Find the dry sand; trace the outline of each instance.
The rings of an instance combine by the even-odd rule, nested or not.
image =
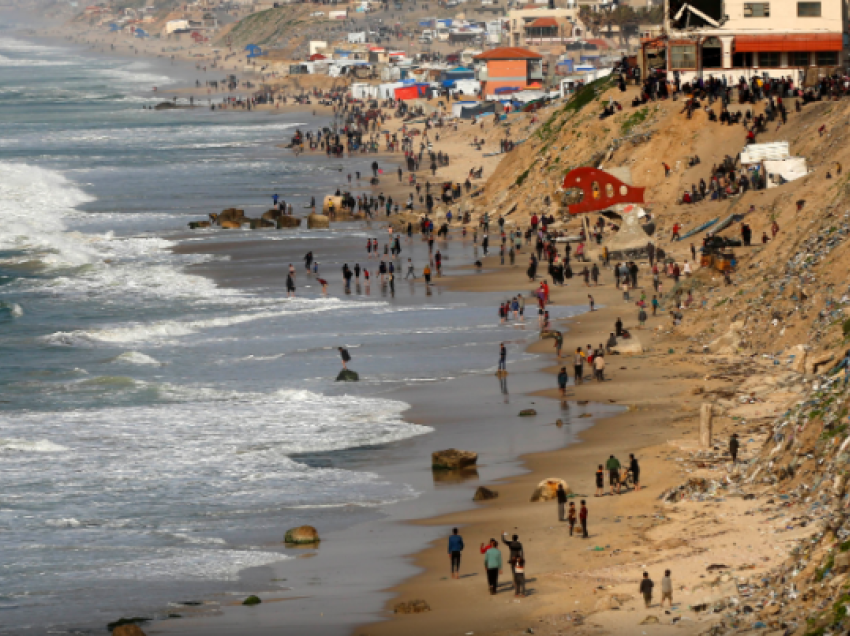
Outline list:
[[[696,448],[700,397],[693,392],[709,390],[721,382],[706,380],[706,359],[685,354],[686,343],[665,333],[669,317],[650,318],[646,329],[638,329],[634,302],[627,303],[610,282],[588,289],[578,277],[562,288],[553,287],[552,299],[555,304],[582,305],[591,292],[599,309],[565,321],[564,359],[556,361],[552,340],[542,340],[531,347],[553,376],[562,364],[572,374],[570,350],[605,341],[619,316],[647,351],[640,355],[607,356],[606,382],[588,381],[568,389],[567,404],[585,400],[627,406],[623,414],[602,420],[581,435],[581,443],[561,450],[524,457],[528,474],[485,486],[496,488],[500,496],[471,510],[421,522],[460,527],[466,546],[461,579],[450,579],[446,541],[440,541],[413,557],[423,573],[392,590],[397,597],[386,607],[389,613],[397,602],[423,598],[431,607],[431,612],[395,616],[390,621],[361,627],[355,634],[519,634],[531,627],[536,634],[593,633],[700,633],[712,619],[687,609],[729,593],[730,580],[720,581],[705,568],[715,562],[745,568],[753,575],[777,563],[783,555],[754,534],[766,515],[752,512],[756,504],[739,499],[721,503],[666,504],[658,501],[659,494],[695,475],[724,476],[732,467],[724,461],[714,469],[698,469],[689,452]],[[507,564],[498,596],[488,596],[479,545],[504,532],[517,533],[525,548],[529,596],[518,600],[509,588],[510,574]],[[571,537],[566,523],[557,522],[557,503],[528,501],[539,480],[552,477],[566,480],[573,492],[588,501],[590,539]],[[595,468],[613,453],[624,465],[632,452],[641,461],[643,489],[595,498]],[[534,289],[520,266],[501,268],[493,257],[484,263],[496,271],[441,281],[454,290],[483,291]],[[661,576],[667,568],[673,570],[675,610],[659,608]],[[644,568],[656,582],[656,597],[652,607],[645,610],[637,588]],[[716,423],[715,443],[725,447],[727,440],[722,417]],[[538,395],[560,400],[557,389],[542,387]],[[639,625],[648,616],[658,617],[660,624]]]

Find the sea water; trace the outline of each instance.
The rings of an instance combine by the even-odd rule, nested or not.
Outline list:
[[[259,536],[304,519],[322,520],[323,510],[346,505],[372,510],[418,493],[361,468],[311,465],[298,455],[385,445],[431,433],[431,428],[404,421],[405,404],[392,397],[391,387],[445,380],[462,373],[494,368],[501,333],[494,306],[404,285],[395,298],[377,286],[342,295],[339,265],[367,259],[362,245],[376,230],[355,224],[340,230],[267,233],[267,240],[279,250],[279,261],[234,262],[221,255],[174,253],[179,240],[209,245],[255,241],[259,233],[202,231],[187,238],[186,223],[231,206],[255,215],[268,208],[275,192],[301,212],[309,200],[346,184],[347,173],[368,171],[371,157],[340,161],[317,154],[295,158],[281,147],[297,127],[314,128],[327,124],[311,114],[193,110],[149,111],[175,84],[194,83],[197,73],[157,61],[99,57],[69,46],[32,42],[6,34],[0,37],[0,497],[0,633],[94,633],[122,614],[148,615],[171,602],[227,591],[243,570],[291,558],[270,544],[246,540],[246,528]],[[335,385],[339,345],[349,346],[363,381],[357,385]],[[309,249],[335,285],[327,297],[298,261]],[[282,283],[290,261],[298,265],[298,298],[287,299]],[[469,246],[445,253],[451,258],[472,257]]]

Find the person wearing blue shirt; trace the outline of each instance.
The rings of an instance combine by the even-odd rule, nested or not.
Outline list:
[[[459,578],[459,570],[461,558],[461,553],[464,548],[464,543],[462,538],[458,533],[458,529],[454,528],[448,540],[448,550],[450,557],[452,578],[457,579]]]

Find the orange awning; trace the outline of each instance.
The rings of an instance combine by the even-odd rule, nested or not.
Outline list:
[[[773,35],[743,35],[735,37],[734,46],[735,52],[743,53],[750,52],[791,52],[795,51],[806,52],[841,51],[843,44],[843,36],[839,33],[832,33],[828,34],[795,34]]]
[[[556,19],[551,17],[542,17],[535,20],[530,24],[526,25],[526,28],[558,27]]]

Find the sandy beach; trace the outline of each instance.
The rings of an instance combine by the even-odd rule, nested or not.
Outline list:
[[[441,129],[434,150],[448,153],[452,162],[434,175],[420,170],[417,180],[464,182],[470,168],[484,167],[480,196],[452,208],[472,210],[472,230],[483,213],[510,213],[509,226],[525,228],[532,213],[563,211],[561,178],[570,166],[627,167],[634,182],[647,189],[645,205],[658,222],[654,240],[678,263],[693,258],[689,243],[670,240],[674,222],[691,229],[739,212],[761,232],[777,221],[784,231],[768,242],[740,252],[734,288],[723,284],[719,271],[693,264],[694,275],[676,283],[662,273],[661,311],[639,327],[636,297],[652,290],[649,262],[639,259],[640,283],[627,301],[605,266],[598,285],[587,286],[578,274],[562,286],[550,285],[554,327],[564,333],[563,359],[556,358],[552,339],[538,339],[536,314],[530,303],[524,325],[508,322],[498,333],[512,347],[505,382],[480,367],[431,386],[393,389],[392,396],[411,405],[406,420],[435,428],[433,435],[335,457],[308,457],[371,471],[394,483],[410,483],[420,496],[377,512],[346,509],[324,534],[321,548],[285,564],[245,572],[240,593],[262,593],[266,602],[258,608],[241,608],[238,597],[217,600],[215,617],[197,616],[184,608],[184,619],[145,626],[151,634],[232,634],[249,626],[253,634],[306,632],[331,635],[458,634],[703,634],[721,621],[731,629],[748,629],[760,621],[769,634],[805,633],[805,615],[797,610],[799,624],[777,620],[776,580],[820,584],[825,576],[821,566],[843,538],[834,527],[782,518],[806,510],[806,480],[833,484],[802,451],[807,471],[790,472],[796,483],[755,479],[762,465],[773,471],[772,455],[792,448],[771,445],[779,418],[821,386],[815,369],[793,362],[809,343],[819,344],[818,365],[832,364],[847,339],[832,291],[843,285],[844,261],[828,260],[823,237],[846,233],[839,210],[844,180],[818,181],[840,149],[838,136],[819,143],[810,130],[823,121],[838,129],[847,109],[816,103],[785,128],[764,132],[767,142],[790,136],[798,151],[810,155],[813,173],[788,188],[745,192],[734,198],[684,207],[675,198],[701,177],[700,164],[717,164],[741,147],[741,128],[711,126],[703,110],[684,120],[679,102],[648,105],[635,126],[631,110],[600,121],[597,107],[614,96],[626,103],[637,94],[606,87],[595,97],[593,112],[570,112],[559,104],[535,114],[514,113],[504,125],[462,123]],[[396,296],[374,284],[374,296],[419,309],[460,299],[490,309],[495,324],[497,304],[519,292],[531,296],[544,276],[530,282],[525,273],[531,246],[523,246],[513,267],[481,254],[455,223],[450,240],[435,243],[448,259],[447,273],[426,290],[420,281],[399,283]],[[230,288],[283,287],[281,251],[266,232],[247,239],[185,232],[176,253],[225,255],[230,261],[200,265],[192,270]],[[498,594],[489,596],[479,544],[517,533],[525,551],[528,595],[515,598],[505,564]],[[606,356],[605,382],[573,379],[572,356],[576,349],[604,344],[620,318],[641,352]],[[587,501],[590,537],[570,536],[567,523],[558,521],[556,502],[530,502],[537,483],[550,478],[566,480],[573,502]],[[633,453],[641,465],[641,489],[595,496],[595,470],[613,454],[625,466]],[[479,453],[479,468],[468,478],[431,472],[430,453],[449,446]],[[466,541],[459,580],[451,579],[446,541],[455,526]],[[403,204],[412,187],[388,170],[380,185],[357,191],[389,194]],[[331,233],[385,236],[384,218],[368,223],[333,223]],[[819,429],[792,439],[837,449],[840,441],[821,420]],[[316,240],[340,297],[338,268],[346,254]],[[830,266],[818,277],[782,271],[783,263],[816,262]],[[706,404],[711,408],[713,429],[709,444],[700,441],[700,413]],[[430,256],[417,236],[404,249],[421,266]],[[672,605],[659,605],[663,571],[672,571]],[[823,543],[805,562],[788,566],[802,544]],[[656,585],[648,608],[638,590],[645,571]],[[504,138],[529,141],[508,154],[491,156]],[[479,504],[471,500],[478,485],[496,490],[499,497]],[[563,365],[571,377],[565,398],[559,395],[555,375]],[[674,325],[675,292],[694,296]],[[428,611],[409,614],[396,611],[399,604],[424,600]],[[738,463],[732,462],[728,449],[733,431],[742,439]],[[579,221],[566,215],[555,228],[577,233]],[[188,87],[173,94],[204,99],[204,91]],[[383,153],[375,157],[393,166],[404,155]],[[818,236],[802,246],[797,238],[807,232]],[[391,118],[385,129],[398,132],[402,123]],[[140,55],[162,56],[153,48],[139,48]],[[268,535],[261,540],[279,548],[279,538]],[[538,411],[535,417],[518,417],[526,407]],[[670,175],[664,174],[662,160],[674,164]],[[813,216],[799,215],[802,200]],[[762,588],[760,604],[749,600]],[[604,240],[616,238],[609,226]]]

